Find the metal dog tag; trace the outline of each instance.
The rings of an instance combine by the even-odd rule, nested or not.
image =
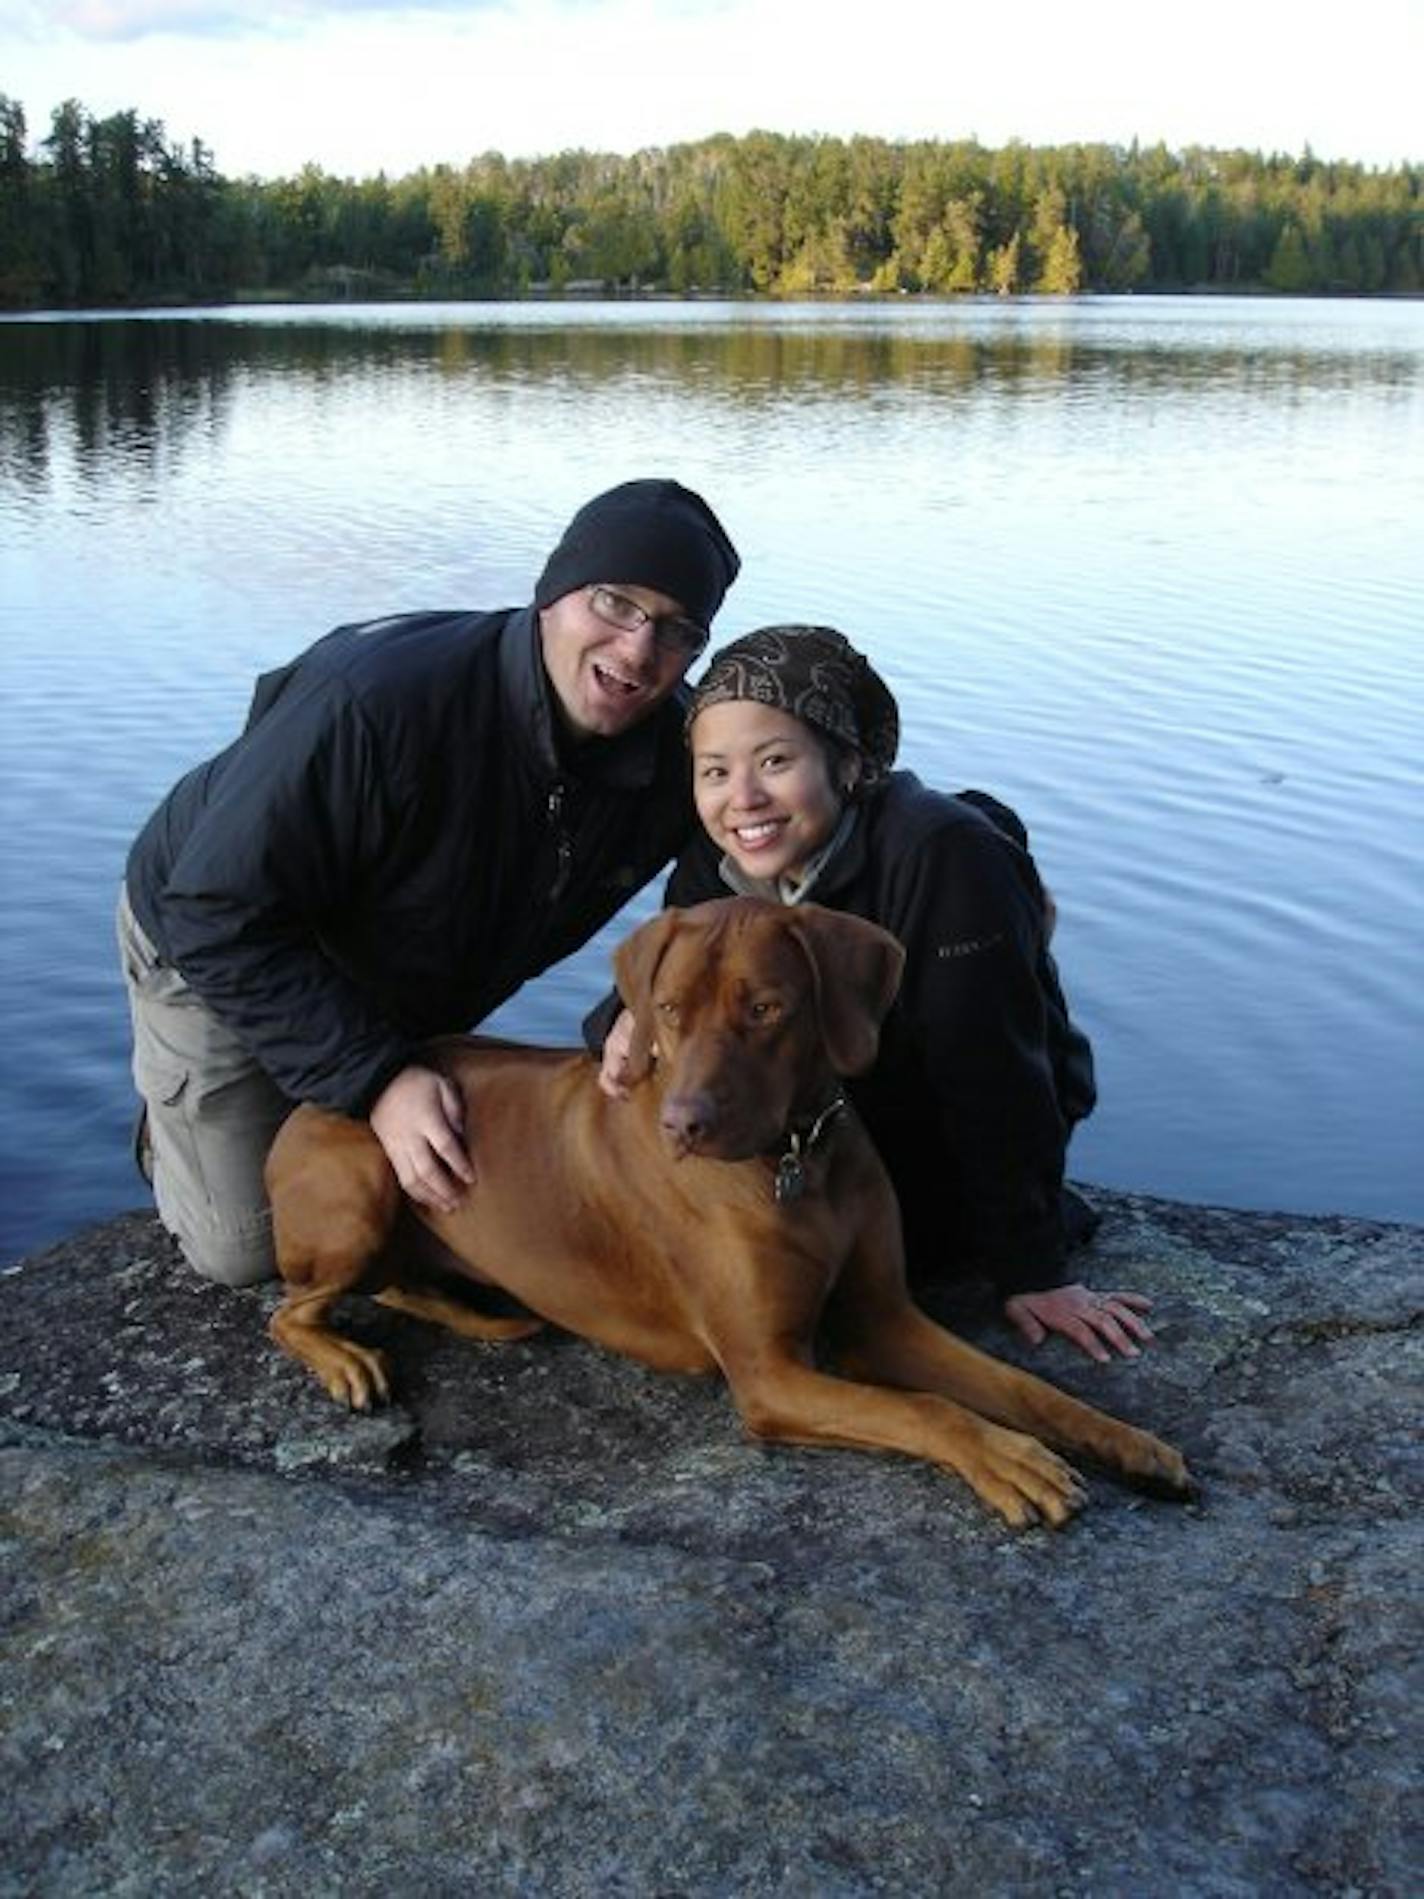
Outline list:
[[[779,1159],[774,1184],[774,1199],[777,1205],[785,1205],[795,1202],[804,1194],[806,1184],[805,1173],[800,1157],[793,1153],[786,1153]]]

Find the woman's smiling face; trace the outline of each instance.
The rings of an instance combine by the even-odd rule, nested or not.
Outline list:
[[[690,729],[694,797],[700,820],[711,838],[747,876],[764,879],[801,875],[810,859],[830,840],[843,808],[826,749],[811,727],[787,712],[749,700],[724,700],[703,708]]]

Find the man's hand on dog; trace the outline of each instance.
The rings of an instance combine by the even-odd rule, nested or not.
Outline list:
[[[1040,1345],[1050,1332],[1061,1333],[1097,1362],[1109,1362],[1114,1351],[1129,1359],[1139,1356],[1139,1345],[1150,1342],[1155,1337],[1142,1315],[1151,1309],[1151,1298],[1132,1292],[1094,1293],[1080,1282],[1044,1291],[1015,1294],[1004,1302],[1005,1315],[1031,1345]]]
[[[456,1085],[433,1070],[413,1065],[401,1070],[379,1095],[368,1119],[396,1174],[403,1192],[418,1203],[445,1212],[452,1212],[476,1176],[466,1148],[464,1102]]]

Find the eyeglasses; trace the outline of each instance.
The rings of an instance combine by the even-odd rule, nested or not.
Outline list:
[[[708,643],[709,631],[693,620],[683,615],[654,616],[625,594],[605,585],[595,585],[588,588],[587,599],[594,614],[604,622],[625,631],[635,632],[651,624],[655,644],[664,652],[688,660],[700,654]]]

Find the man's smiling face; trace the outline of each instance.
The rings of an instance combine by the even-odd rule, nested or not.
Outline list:
[[[681,603],[655,590],[619,582],[616,591],[642,608],[651,618],[636,631],[618,627],[597,616],[589,602],[590,588],[581,588],[554,601],[539,614],[544,663],[564,726],[576,740],[616,736],[645,718],[669,695],[686,671],[693,655],[666,648],[656,635],[655,621],[682,616]]]

